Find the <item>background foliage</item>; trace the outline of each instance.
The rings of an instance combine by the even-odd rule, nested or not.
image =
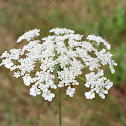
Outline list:
[[[86,100],[83,94],[85,89],[83,85],[84,83],[80,81],[80,85],[77,89],[75,96],[73,98],[69,98],[65,93],[65,89],[62,89],[62,120],[63,126],[126,126],[126,60],[126,0],[116,0],[112,1],[108,0],[104,1],[105,0],[87,0],[89,1],[83,0],[31,0],[0,0],[0,54],[4,51],[13,48],[18,47],[16,48],[22,47],[22,43],[18,45],[16,42],[17,38],[23,33],[31,29],[38,28],[41,30],[41,36],[48,36],[48,30],[54,27],[65,27],[76,31],[77,33],[84,34],[85,38],[89,34],[95,34],[101,36],[111,43],[112,47],[111,53],[114,55],[114,58],[118,64],[118,67],[116,67],[116,72],[113,76],[109,71],[105,74],[109,78],[114,82],[114,87],[110,90],[109,94],[104,101],[98,97],[93,100]],[[57,97],[50,103],[42,99],[41,96],[33,97],[29,95],[29,89],[24,86],[22,79],[15,79],[10,71],[4,68],[5,67],[0,67],[0,126],[51,126],[57,126],[58,122]]]

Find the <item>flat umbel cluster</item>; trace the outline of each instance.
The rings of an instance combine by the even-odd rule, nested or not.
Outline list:
[[[99,36],[92,35],[88,35],[85,42],[82,40],[83,35],[77,34],[72,30],[64,28],[54,28],[49,31],[50,33],[54,33],[54,35],[50,35],[45,37],[40,40],[36,39],[40,34],[40,30],[36,29],[28,31],[18,38],[17,42],[19,43],[23,40],[27,40],[28,44],[21,49],[11,49],[9,53],[6,50],[1,56],[2,62],[0,66],[3,65],[11,71],[15,71],[13,76],[17,78],[22,77],[23,81],[26,86],[31,86],[30,91],[30,95],[34,96],[42,94],[42,97],[46,100],[51,101],[55,97],[55,93],[51,93],[52,89],[57,89],[57,87],[67,87],[66,94],[72,97],[75,92],[74,85],[79,85],[79,82],[77,82],[77,78],[80,78],[85,81],[85,86],[91,90],[84,93],[87,99],[91,99],[95,98],[95,92],[103,99],[105,98],[105,94],[108,94],[108,90],[114,85],[111,81],[104,76],[104,70],[102,69],[104,65],[108,65],[112,73],[116,72],[115,71],[113,66],[118,66],[113,59],[112,61],[112,55],[109,51],[111,46],[108,42]],[[84,77],[80,77],[84,69],[88,72]],[[60,83],[56,84],[55,81],[57,77]]]

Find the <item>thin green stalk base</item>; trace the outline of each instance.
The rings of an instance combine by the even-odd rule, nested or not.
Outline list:
[[[62,88],[58,87],[58,116],[59,122],[59,126],[61,126],[61,89]]]

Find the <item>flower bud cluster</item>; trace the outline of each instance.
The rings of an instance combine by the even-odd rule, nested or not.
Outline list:
[[[87,99],[91,99],[95,98],[95,92],[103,99],[105,98],[105,94],[108,94],[108,90],[112,87],[113,83],[108,79],[104,76],[104,72],[101,66],[108,65],[112,73],[115,73],[114,66],[118,66],[112,58],[112,54],[107,50],[110,50],[110,45],[107,41],[102,38],[98,36],[92,35],[88,35],[85,42],[83,39],[83,35],[77,34],[72,30],[64,28],[54,28],[49,31],[50,33],[54,33],[54,35],[50,35],[45,37],[40,40],[36,39],[40,34],[40,30],[36,29],[28,31],[18,38],[17,43],[21,42],[23,40],[27,40],[28,44],[21,49],[11,49],[9,53],[6,50],[1,56],[2,61],[0,65],[4,65],[8,69],[15,72],[13,76],[17,78],[22,77],[23,81],[26,86],[31,86],[30,91],[30,95],[34,96],[42,94],[42,97],[46,100],[51,101],[55,97],[55,93],[51,93],[52,89],[57,89],[57,87],[67,87],[66,94],[72,97],[75,92],[75,85],[80,85],[76,78],[86,78],[85,79],[85,87],[92,89],[88,92],[84,93]],[[88,73],[83,77],[79,77],[83,72],[83,70],[87,70],[88,67],[89,69]],[[56,78],[60,80],[58,84],[55,82]],[[98,48],[102,44],[102,49]]]

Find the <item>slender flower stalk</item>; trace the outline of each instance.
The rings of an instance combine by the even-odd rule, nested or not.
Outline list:
[[[78,77],[78,78],[84,81],[87,81],[85,79],[79,76]]]
[[[37,70],[42,70],[40,69],[34,69],[34,71]]]
[[[61,126],[61,89],[62,88],[58,87],[58,116],[59,122],[59,126]]]

